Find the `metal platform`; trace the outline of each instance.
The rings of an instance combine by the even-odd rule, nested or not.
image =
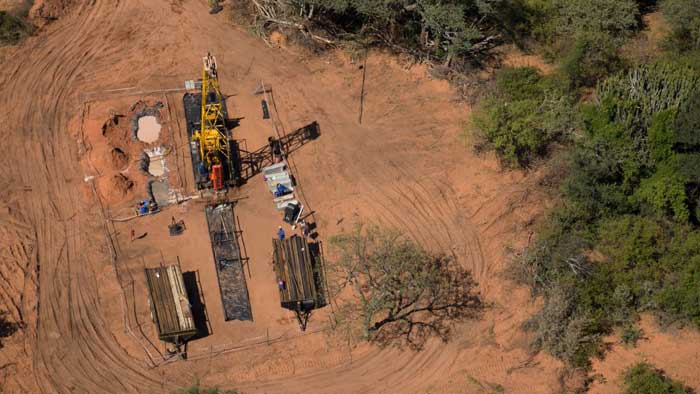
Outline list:
[[[178,265],[165,266],[145,269],[145,273],[149,290],[151,313],[159,335],[159,339],[177,344],[183,343],[196,334],[197,332],[190,307],[190,303],[185,288],[182,273]]]
[[[243,260],[241,256],[238,238],[240,233],[236,228],[232,204],[226,203],[213,206],[207,206],[205,210],[210,236],[225,317],[225,321],[234,320],[252,320],[252,315],[248,291],[243,268]]]
[[[201,128],[201,110],[202,98],[200,93],[186,93],[183,97],[183,105],[185,114],[187,134],[190,145],[190,149],[194,179],[198,189],[205,189],[209,181],[201,175],[199,169],[202,162],[199,150],[192,138],[194,133]],[[243,183],[241,179],[241,161],[238,142],[229,138],[229,149],[230,161],[223,161],[223,171],[226,176],[226,183],[232,186],[238,186]],[[223,114],[228,120],[228,115],[225,100],[222,109]]]

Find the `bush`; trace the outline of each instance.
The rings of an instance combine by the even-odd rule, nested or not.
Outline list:
[[[671,31],[668,40],[669,46],[673,49],[681,52],[700,49],[700,0],[666,0],[661,3],[661,11],[671,27]]]
[[[6,11],[0,11],[0,44],[8,44],[12,45],[17,43],[30,34],[31,30],[30,25],[18,17]]]
[[[612,116],[610,120],[617,122],[626,127],[632,127],[645,129],[649,127],[654,116],[660,112],[668,110],[677,111],[683,104],[688,102],[697,93],[700,86],[700,74],[691,68],[667,63],[659,63],[632,68],[625,72],[614,75],[602,82],[597,88],[596,95],[598,103],[606,109]]]
[[[449,67],[465,69],[488,57],[489,50],[506,39],[515,40],[528,29],[525,9],[520,0],[511,1],[495,0],[418,0],[407,2],[400,0],[331,0],[291,1],[259,0],[256,4],[257,17],[264,25],[277,24],[281,26],[302,26],[305,35],[307,28],[324,31],[326,35],[334,36],[342,41],[355,40],[381,45],[405,52],[425,60],[440,62]]]
[[[700,289],[697,285],[700,278],[700,231],[683,229],[677,232],[664,257],[666,268],[669,274],[665,276],[662,288],[655,296],[654,300],[658,306],[659,312],[663,322],[667,324],[678,320],[692,322],[696,327],[700,328]]]
[[[8,321],[6,317],[7,313],[3,311],[0,311],[0,349],[3,347],[1,339],[7,337],[11,336],[13,334],[19,329],[20,325],[14,322]]]
[[[600,33],[585,33],[577,36],[572,47],[564,53],[561,62],[561,70],[567,77],[570,82],[572,88],[576,88],[584,86],[594,86],[597,81],[623,68],[623,63],[619,55],[619,52],[621,44],[620,40],[609,35]]]
[[[225,390],[223,391],[217,387],[205,388],[201,387],[200,383],[201,382],[197,381],[188,388],[179,390],[177,394],[240,394],[239,391],[234,389],[230,390]]]
[[[517,68],[507,68],[501,69],[496,72],[496,85],[499,92],[510,100],[524,100],[540,96],[544,93],[541,82],[542,78],[537,70],[532,67],[521,67]]]
[[[602,32],[611,37],[621,39],[629,36],[640,27],[639,10],[639,4],[633,0],[554,0],[553,3],[557,13],[553,21],[559,34],[567,36]]]
[[[693,391],[689,388],[685,387],[683,383],[674,380],[668,377],[660,370],[654,368],[651,364],[645,363],[638,363],[633,366],[624,372],[624,394],[685,394]]]
[[[630,324],[629,326],[624,327],[621,333],[621,342],[626,345],[631,346],[636,346],[636,344],[643,336],[643,331],[639,328]]]
[[[541,310],[525,323],[524,328],[534,334],[533,346],[537,349],[543,348],[551,354],[567,362],[568,366],[583,367],[588,365],[590,355],[596,352],[600,345],[600,334],[596,332],[596,323],[593,317],[578,308],[577,299],[574,288],[563,279],[548,289],[545,295],[545,304]]]
[[[535,158],[545,156],[551,143],[566,138],[576,123],[573,107],[572,98],[564,93],[562,88],[552,78],[541,77],[534,68],[514,68],[500,71],[496,76],[497,91],[483,102],[480,108],[472,117],[473,123],[508,166],[528,167]]]

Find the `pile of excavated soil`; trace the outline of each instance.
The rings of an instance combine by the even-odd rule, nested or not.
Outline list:
[[[130,140],[130,133],[127,122],[124,116],[120,115],[113,115],[102,125],[102,134],[107,140],[110,145],[116,147],[122,146],[128,144]]]
[[[125,170],[129,163],[129,157],[122,149],[114,147],[111,152],[112,160],[114,169],[120,171]]]

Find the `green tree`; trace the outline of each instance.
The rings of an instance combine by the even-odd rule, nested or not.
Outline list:
[[[577,120],[573,107],[572,98],[562,92],[558,85],[549,78],[543,78],[532,68],[501,69],[496,76],[496,92],[482,102],[481,106],[471,118],[476,128],[493,147],[506,164],[515,167],[527,167],[534,159],[545,155],[550,144],[558,140],[566,138],[575,125]]]
[[[666,376],[662,371],[655,368],[650,364],[646,363],[639,363],[634,365],[624,372],[624,394],[685,394],[693,391],[689,388],[685,387],[683,383],[674,380]]]
[[[478,316],[482,308],[481,302],[474,290],[475,284],[469,272],[465,270],[451,257],[429,253],[396,231],[383,230],[375,226],[358,226],[353,232],[332,237],[331,243],[337,251],[338,259],[331,267],[330,272],[333,289],[336,294],[344,293],[347,298],[335,313],[336,326],[339,331],[350,336],[351,340],[367,340],[383,345],[405,343],[414,348],[419,349],[430,335],[437,335],[444,340],[448,339],[451,325],[454,321]]]
[[[661,4],[661,10],[668,23],[671,28],[671,32],[669,38],[669,43],[673,49],[681,51],[696,50],[700,49],[700,0],[664,0]]]
[[[677,160],[668,159],[670,161],[660,164],[657,168],[656,172],[650,177],[642,180],[638,189],[632,198],[637,201],[650,207],[653,212],[661,216],[665,216],[671,214],[677,221],[686,222],[690,219],[690,214],[686,191],[687,178],[680,172],[675,163]]]
[[[557,33],[568,36],[593,33],[604,33],[610,36],[620,38],[629,37],[639,26],[639,4],[633,0],[553,0],[553,8],[557,11],[553,22],[556,26]]]
[[[620,70],[623,66],[623,62],[619,55],[619,51],[621,43],[619,37],[609,34],[601,32],[583,32],[577,34],[574,39],[573,44],[563,55],[561,61],[561,71],[566,75],[570,82],[572,88],[577,88],[583,86],[594,86],[597,81],[614,72]]]

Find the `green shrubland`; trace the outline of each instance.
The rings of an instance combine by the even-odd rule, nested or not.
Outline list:
[[[693,105],[700,83],[697,70],[665,63],[637,67],[611,77],[598,85],[595,100],[581,108],[583,134],[574,143],[568,176],[562,186],[563,199],[544,225],[535,244],[528,249],[515,268],[516,276],[546,298],[544,309],[527,324],[537,339],[536,344],[576,366],[586,366],[590,357],[601,350],[601,337],[619,329],[630,331],[640,312],[652,312],[664,323],[680,322],[700,327],[700,289],[693,285],[700,279],[700,231],[698,227],[698,199],[700,184],[697,173],[700,158],[699,129],[693,127],[700,107]]]

